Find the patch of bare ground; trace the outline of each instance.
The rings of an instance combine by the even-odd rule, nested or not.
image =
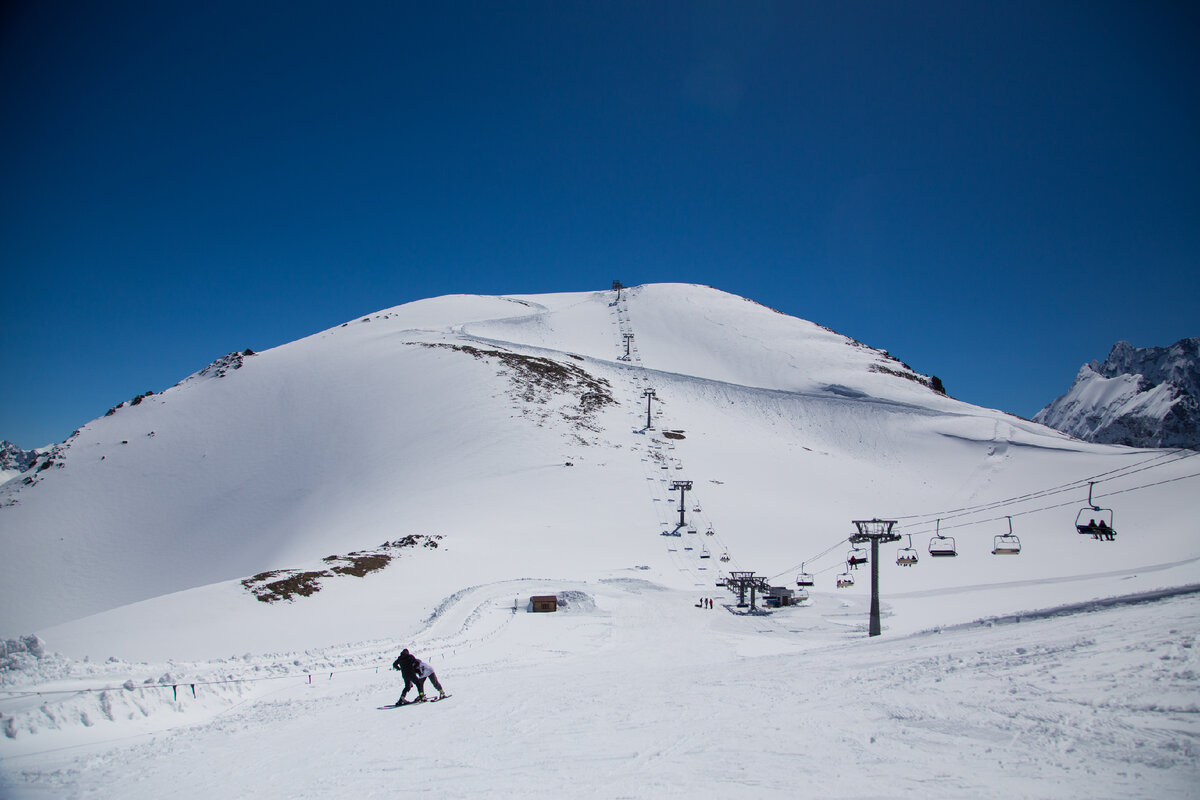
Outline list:
[[[574,426],[594,432],[598,430],[593,419],[596,412],[609,405],[617,404],[607,379],[595,376],[576,364],[560,362],[546,357],[532,356],[499,349],[487,349],[469,345],[445,343],[408,342],[412,344],[430,348],[443,348],[465,353],[477,359],[498,361],[502,368],[500,374],[508,376],[512,387],[508,397],[523,402],[522,414],[542,424],[554,413]],[[577,402],[563,404],[561,400],[567,398],[578,398]],[[567,354],[568,358],[583,361],[581,356]]]
[[[342,576],[364,577],[370,573],[382,570],[400,555],[399,551],[405,548],[418,547],[436,549],[442,535],[409,535],[395,541],[385,543],[378,548],[364,551],[355,551],[345,555],[329,555],[322,560],[329,568],[314,570],[286,569],[263,572],[241,581],[242,585],[260,601],[269,603],[314,595],[322,588],[322,581]]]

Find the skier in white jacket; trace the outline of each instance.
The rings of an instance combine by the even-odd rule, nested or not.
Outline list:
[[[426,678],[430,680],[439,693],[438,699],[444,699],[446,695],[432,667],[427,663],[415,657],[405,648],[393,663],[392,668],[401,671],[406,684],[396,705],[401,705],[406,702],[405,698],[411,686],[416,685],[418,694],[416,700],[425,701],[424,684]]]

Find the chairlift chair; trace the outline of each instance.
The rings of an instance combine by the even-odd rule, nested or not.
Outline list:
[[[711,555],[706,546],[702,545],[701,553],[699,558],[706,559],[710,559]]]
[[[693,535],[697,533],[697,531],[694,527],[690,527],[686,530],[688,534],[693,534]]]
[[[793,593],[792,601],[796,603],[808,600],[810,596],[806,590],[801,588],[797,590]]]
[[[899,549],[897,553],[897,564],[901,566],[912,566],[918,563],[918,555],[916,549],[912,547],[911,538],[911,534],[908,534],[908,546],[904,548]]]
[[[836,583],[837,588],[848,588],[854,586],[854,580],[849,570],[849,565],[847,565],[847,570],[837,576]]]
[[[849,553],[847,563],[850,568],[856,569],[858,565],[868,563],[869,558],[868,553],[865,547],[854,547]]]
[[[1098,507],[1093,500],[1093,490],[1094,482],[1089,482],[1089,492],[1088,505],[1078,512],[1075,525],[1078,533],[1090,535],[1096,540],[1115,541],[1116,530],[1113,526],[1113,513],[1111,509]]]
[[[936,522],[935,537],[931,538],[928,548],[930,555],[934,557],[957,557],[956,544],[953,537],[944,536],[940,534],[940,519]]]
[[[711,526],[705,531],[705,536],[714,536],[715,532]]]
[[[1009,528],[1008,534],[995,535],[994,540],[993,555],[1018,555],[1021,551],[1021,546],[1019,538],[1012,531],[1011,516],[1007,516]]]
[[[796,581],[796,585],[800,587],[815,586],[814,577],[811,573],[804,571],[805,564],[803,562],[801,566],[801,571],[797,576]]]
[[[719,560],[726,563],[730,561],[730,555],[729,557],[727,550],[720,558]]]

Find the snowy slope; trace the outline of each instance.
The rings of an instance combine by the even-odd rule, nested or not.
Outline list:
[[[118,687],[50,707],[50,714],[76,722],[55,727],[46,713],[33,717],[42,730],[0,740],[0,796],[18,798],[292,797],[351,798],[382,796],[539,798],[714,797],[802,791],[816,797],[1023,798],[1191,798],[1200,779],[1197,675],[1200,671],[1200,595],[991,622],[922,634],[867,639],[851,620],[861,619],[862,603],[821,592],[811,607],[786,609],[766,617],[696,609],[690,596],[629,578],[587,583],[499,584],[462,592],[405,645],[432,662],[452,697],[443,704],[377,710],[395,699],[403,682],[387,668],[400,645],[376,642],[283,655],[234,657],[210,664],[97,664],[87,684]],[[575,611],[546,616],[512,611],[510,596],[552,588],[576,599]],[[8,701],[6,714],[27,723],[19,705]],[[246,683],[207,683],[245,677]]]
[[[713,566],[657,534],[676,516],[666,479],[691,478],[701,526],[716,530],[708,548],[731,553],[732,566],[774,575],[850,533],[851,518],[922,514],[907,530],[927,539],[934,512],[1022,494],[1142,462],[1147,453],[1075,443],[1044,427],[937,395],[883,354],[809,323],[703,286],[653,285],[633,289],[617,307],[610,292],[503,298],[448,296],[391,309],[242,360],[239,369],[212,370],[83,427],[55,466],[7,498],[0,512],[0,535],[6,555],[0,574],[5,634],[24,634],[106,611],[110,616],[76,627],[120,652],[121,607],[162,597],[156,607],[193,606],[192,591],[236,614],[233,649],[301,644],[279,620],[295,615],[297,635],[325,643],[403,629],[433,603],[465,585],[512,578],[590,574],[641,565],[668,586],[711,584]],[[1017,527],[1036,557],[998,561],[989,554],[992,535],[1006,531],[1002,520],[959,531],[975,540],[954,563],[889,575],[894,591],[909,592],[1090,574],[1196,557],[1192,523],[1169,524],[1182,506],[1178,483],[1128,494],[1121,510],[1153,534],[1083,551],[1070,530],[1074,508],[1028,516]],[[440,551],[415,554],[361,580],[341,579],[294,607],[341,603],[361,610],[349,629],[315,630],[306,611],[254,602],[238,581],[269,569],[320,569],[322,558],[370,548],[412,534],[444,536]],[[642,389],[654,385],[662,426],[684,431],[680,441],[645,435]],[[594,380],[607,400],[580,415],[589,388],[575,380]],[[543,377],[524,368],[542,358],[573,375]],[[130,634],[130,648],[182,638],[165,630],[155,637]],[[624,332],[634,332],[632,360],[622,362]],[[1158,478],[1186,473],[1184,464],[1164,467]],[[837,569],[844,551],[817,566]],[[1114,492],[1139,483],[1132,479],[1107,486]],[[384,598],[413,610],[397,615]],[[1003,513],[1032,511],[1036,502]]]
[[[793,787],[798,768],[831,796],[1063,796],[1062,787],[1086,788],[1079,796],[1186,796],[1195,779],[1197,606],[1188,588],[1200,584],[1193,453],[1088,444],[1029,421],[941,396],[896,359],[820,327],[704,286],[651,285],[622,292],[435,299],[399,306],[260,354],[232,354],[171,388],[85,425],[47,468],[0,489],[0,635],[14,637],[0,655],[0,777],[15,794],[153,796],[215,785],[217,795],[357,796],[396,791],[395,737],[418,741],[403,755],[433,769],[410,776],[412,792],[451,797],[487,791],[503,796],[702,796]],[[835,590],[855,518],[892,517],[923,558],[915,568],[897,567],[894,543],[880,557],[885,636],[866,641],[866,568],[851,590]],[[818,577],[809,602],[765,616],[745,613],[715,581],[725,569],[750,570],[791,585],[801,562]],[[455,696],[446,706],[377,711],[399,688],[386,668],[402,644],[430,658]],[[269,570],[318,574],[316,594],[260,603],[241,581]],[[1073,529],[1091,479],[1097,500],[1116,511],[1117,540],[1101,543]],[[955,627],[975,620],[1100,600],[1090,611],[1028,624]],[[527,597],[548,592],[569,601],[560,615],[525,614]],[[935,529],[957,538],[959,557],[933,560],[926,550]],[[1009,516],[1024,548],[1019,556],[992,556],[993,536],[1008,532]],[[668,485],[687,478],[686,527],[673,536],[679,499]],[[361,577],[335,570],[383,555],[393,561]],[[1161,592],[1169,599],[1113,606],[1103,598]],[[646,430],[645,389],[654,388],[653,429]],[[700,596],[716,598],[713,612],[694,607]]]
[[[1135,348],[1126,342],[1118,342],[1103,363],[1093,361],[1082,366],[1069,391],[1038,412],[1033,419],[1087,441],[1140,446],[1195,448],[1200,445],[1200,337],[1180,340],[1170,347]]]

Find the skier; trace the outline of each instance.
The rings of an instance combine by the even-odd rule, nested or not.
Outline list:
[[[415,685],[418,693],[416,701],[425,701],[424,682],[428,678],[439,693],[438,700],[443,699],[447,696],[433,669],[426,662],[414,657],[406,647],[393,663],[392,668],[401,672],[406,684],[396,705],[402,705],[406,703],[405,697],[410,688]]]

